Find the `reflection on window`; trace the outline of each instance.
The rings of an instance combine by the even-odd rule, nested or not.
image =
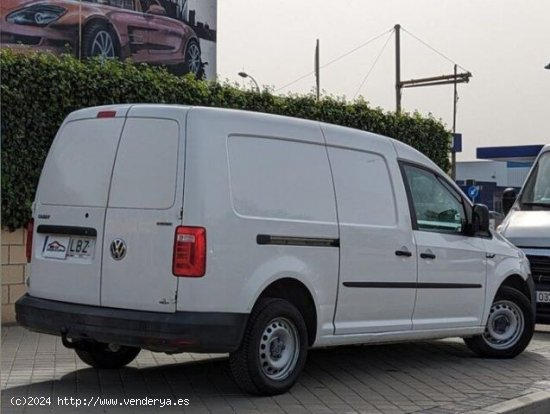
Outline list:
[[[464,210],[460,196],[439,179],[436,175],[425,170],[411,166],[406,165],[404,169],[410,189],[416,214],[417,225],[419,230],[443,232],[456,233],[462,232],[463,224],[465,221],[465,215]]]

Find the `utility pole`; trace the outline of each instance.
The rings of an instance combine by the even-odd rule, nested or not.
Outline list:
[[[454,84],[453,107],[453,146],[451,150],[451,177],[454,181],[456,178],[456,154],[454,142],[456,138],[456,126],[457,104],[458,100],[457,85],[456,78],[457,80],[457,63],[454,66],[454,76],[455,80]]]
[[[394,25],[395,35],[395,57],[396,63],[395,67],[396,73],[396,80],[395,84],[396,94],[396,112],[398,115],[401,111],[401,86],[402,88],[401,81],[401,74],[400,45],[400,30],[401,28],[399,24]]]
[[[453,125],[452,129],[454,139],[456,139],[456,126],[457,104],[458,99],[457,86],[458,83],[468,83],[473,74],[469,72],[458,73],[458,65],[454,63],[454,71],[452,75],[444,75],[401,81],[400,37],[400,24],[394,25],[395,35],[395,57],[396,79],[395,87],[396,89],[396,112],[398,115],[401,111],[402,88],[406,88],[452,84],[454,85],[453,104]],[[452,160],[451,171],[452,178],[455,179],[456,173],[456,154],[454,144],[451,153]],[[550,63],[547,68],[550,69]]]
[[[316,88],[316,97],[319,102],[320,98],[320,43],[318,38],[316,42],[315,57],[315,66]]]
[[[79,21],[78,32],[78,57],[80,62],[82,59],[82,0],[80,0],[79,3],[79,10],[78,17]]]

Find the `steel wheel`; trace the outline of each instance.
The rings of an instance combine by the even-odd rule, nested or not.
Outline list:
[[[501,286],[489,311],[485,331],[481,334],[464,338],[466,345],[479,356],[491,358],[512,358],[523,352],[531,340],[534,330],[534,306],[523,292],[508,286]]]
[[[506,349],[514,345],[519,340],[523,333],[525,324],[523,312],[517,304],[507,300],[495,301],[491,307],[488,322],[483,337],[484,341],[491,347],[495,349]]]
[[[97,33],[92,42],[91,51],[91,56],[98,56],[102,59],[112,59],[116,57],[115,48],[113,40],[111,35],[108,31],[104,30],[97,31]]]
[[[260,395],[275,395],[288,391],[296,381],[305,364],[308,350],[308,336],[307,327],[300,311],[292,304],[284,299],[267,297],[259,299],[252,309],[241,343],[238,349],[230,354],[229,360],[232,374],[240,388],[247,392]]]
[[[259,351],[261,368],[264,375],[270,379],[276,381],[284,379],[294,370],[299,356],[300,343],[298,333],[294,324],[286,318],[276,318],[271,320],[264,330],[260,342]]]

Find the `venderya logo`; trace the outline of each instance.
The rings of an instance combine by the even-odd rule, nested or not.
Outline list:
[[[47,245],[46,250],[49,252],[65,252],[67,248],[57,241],[53,241]]]
[[[116,260],[120,260],[124,258],[126,253],[126,245],[123,239],[117,238],[112,241],[110,246],[110,250],[112,257]]]

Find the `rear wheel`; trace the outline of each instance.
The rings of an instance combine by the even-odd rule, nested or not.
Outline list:
[[[113,59],[118,57],[118,53],[116,37],[106,26],[105,24],[98,22],[92,22],[84,28],[82,39],[82,56],[88,58],[97,56],[101,59]]]
[[[230,355],[230,365],[233,376],[240,388],[249,393],[265,395],[272,395],[284,393],[294,385],[306,361],[308,344],[307,329],[302,315],[294,305],[282,299],[266,298],[259,301],[252,311],[240,348]]]
[[[131,347],[119,345],[102,343],[98,342],[92,342],[81,346],[75,350],[80,359],[87,364],[95,368],[106,369],[115,369],[120,368],[128,364],[134,360],[140,352],[140,348]]]
[[[198,77],[199,73],[202,68],[201,54],[201,50],[198,41],[193,39],[188,42],[186,47],[185,56],[185,60],[183,64],[183,71],[186,73],[191,73]]]
[[[483,334],[469,338],[464,338],[466,345],[475,353],[483,357],[494,358],[513,358],[522,352],[528,345],[533,335],[534,329],[534,317],[531,305],[529,301],[524,294],[515,289],[503,285],[497,294],[491,307],[485,331]]]

